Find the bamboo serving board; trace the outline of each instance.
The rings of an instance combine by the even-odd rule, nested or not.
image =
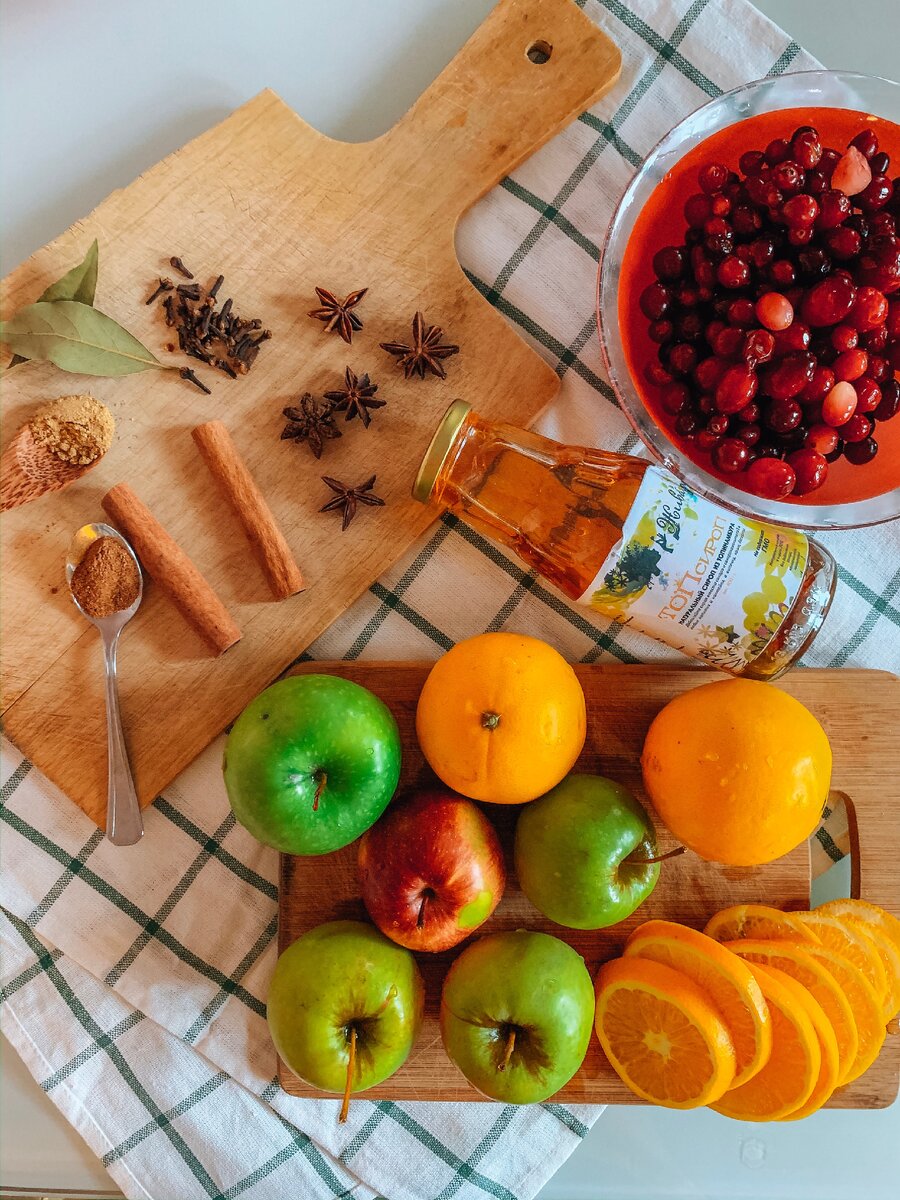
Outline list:
[[[149,372],[114,381],[67,375],[48,365],[21,364],[3,381],[3,431],[8,440],[43,400],[87,390],[109,405],[117,421],[117,440],[105,459],[79,484],[6,514],[2,523],[3,719],[6,732],[41,770],[102,826],[106,800],[106,746],[100,640],[75,610],[65,590],[63,563],[72,533],[85,522],[104,519],[99,499],[115,483],[126,481],[203,571],[244,632],[242,640],[217,661],[152,584],[118,651],[121,704],[140,801],[148,804],[242,708],[370,585],[430,524],[435,514],[409,498],[414,472],[442,413],[455,396],[469,397],[486,416],[528,424],[558,391],[558,377],[469,282],[455,257],[454,229],[462,212],[615,82],[621,61],[617,49],[570,0],[501,0],[469,42],[396,127],[368,144],[341,144],[318,134],[269,90],[115,194],[4,280],[2,308],[9,315],[82,258],[94,236],[101,246],[97,307],[120,321],[162,359],[196,367],[214,393],[205,397],[173,372]],[[236,381],[163,348],[171,338],[158,309],[143,302],[177,253],[205,284],[221,272],[237,313],[261,319],[273,332],[249,375]],[[306,592],[275,605],[240,530],[191,440],[190,428],[215,417],[225,422],[281,525],[307,581]],[[347,364],[371,375],[388,407],[376,411],[369,431],[354,420],[316,463],[307,446],[280,441],[282,408],[308,389],[316,395],[340,385]],[[378,343],[407,340],[417,308],[462,350],[447,363],[448,379],[407,380]],[[385,509],[367,509],[343,535],[336,514],[317,511],[331,494],[319,478],[325,473],[357,484],[376,472]],[[366,325],[349,347],[306,313],[317,305],[315,285],[339,294],[370,288],[358,311]],[[536,43],[552,49],[543,64],[527,57]]]
[[[834,751],[833,787],[847,799],[853,845],[853,893],[900,914],[900,758],[894,734],[900,717],[900,679],[887,673],[862,670],[798,670],[778,685],[807,705],[822,722]],[[672,919],[701,929],[713,913],[734,903],[759,902],[787,909],[805,909],[809,906],[810,863],[807,843],[771,864],[755,868],[731,868],[703,861],[690,851],[662,865],[659,881],[650,897],[631,918],[606,931],[585,932],[565,929],[542,917],[521,893],[512,872],[512,844],[517,808],[486,806],[504,845],[509,882],[500,906],[479,933],[526,927],[552,933],[570,943],[584,958],[593,977],[600,963],[620,953],[628,933],[648,918]],[[706,672],[655,667],[575,666],[587,700],[588,723],[585,749],[575,769],[605,774],[628,786],[649,807],[641,786],[639,758],[646,730],[655,714],[674,695],[720,676]],[[327,920],[367,917],[358,893],[355,844],[333,854],[309,859],[281,856],[279,951],[284,949],[305,931]],[[408,1062],[385,1083],[361,1095],[373,1099],[446,1101],[483,1100],[443,1052],[438,1023],[441,986],[458,948],[442,954],[416,954],[426,987],[425,1023]],[[343,676],[371,689],[389,705],[398,722],[404,748],[400,792],[436,782],[415,741],[415,709],[428,664],[306,663],[294,673],[325,672]],[[895,1100],[900,1079],[900,1038],[895,1027],[876,1062],[862,1077],[834,1094],[828,1106],[843,1108],[884,1108]],[[638,1103],[607,1064],[597,1039],[593,1036],[583,1067],[554,1099],[571,1103]],[[322,1096],[279,1063],[280,1086],[289,1094],[307,1097]],[[657,823],[661,850],[675,845],[670,834]]]

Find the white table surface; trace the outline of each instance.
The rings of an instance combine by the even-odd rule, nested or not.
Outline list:
[[[6,0],[0,12],[0,97],[4,150],[0,180],[0,249],[4,274],[104,198],[264,87],[271,86],[308,121],[332,137],[364,141],[391,126],[448,61],[488,11],[495,0],[264,0],[219,0],[215,6],[181,0],[77,0]],[[633,1106],[610,1107],[539,1200],[724,1200],[884,1200],[897,1194],[900,1175],[900,1104],[881,1112],[824,1112],[796,1125],[754,1126],[730,1122],[710,1112],[678,1113]],[[0,1066],[0,1188],[110,1195],[109,1177],[5,1044]],[[900,36],[900,0],[758,0],[758,4],[826,65],[897,77]],[[836,870],[830,882],[839,889],[845,873]]]

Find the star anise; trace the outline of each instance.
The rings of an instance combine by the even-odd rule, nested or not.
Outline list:
[[[353,332],[362,329],[363,323],[359,316],[352,311],[360,302],[367,292],[367,287],[352,292],[342,300],[338,300],[336,296],[326,289],[317,286],[315,290],[322,306],[309,312],[308,316],[324,322],[326,332],[336,331],[348,345],[352,340]]]
[[[381,343],[381,348],[396,357],[407,379],[414,375],[424,379],[427,370],[442,379],[446,378],[446,372],[441,361],[459,352],[459,347],[451,344],[440,344],[443,333],[442,328],[435,326],[426,327],[422,312],[416,312],[412,324],[412,345],[396,343]]]
[[[356,487],[352,487],[332,477],[322,476],[322,481],[335,493],[334,497],[321,507],[320,512],[342,510],[342,531],[346,530],[356,514],[359,504],[370,506],[385,506],[385,501],[372,493],[376,480],[375,474]]]
[[[288,406],[283,409],[283,416],[287,418],[288,422],[281,434],[281,440],[293,439],[299,442],[306,441],[316,459],[321,458],[325,440],[342,437],[341,432],[334,423],[333,409],[329,406],[316,402],[308,391],[300,397],[299,406]]]
[[[358,415],[367,429],[372,418],[367,410],[386,406],[386,401],[374,398],[379,386],[371,383],[368,374],[358,377],[348,365],[345,370],[345,388],[326,392],[324,397],[331,402],[334,411],[342,411],[346,412],[345,421],[349,420]]]

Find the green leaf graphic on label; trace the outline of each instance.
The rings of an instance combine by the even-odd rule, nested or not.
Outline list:
[[[59,300],[54,302],[40,301],[21,309],[11,320],[0,322],[0,341],[7,343],[14,352],[34,361],[48,361],[68,372],[102,376],[122,376],[150,369],[168,369],[132,335],[115,321],[87,304],[71,300]]]

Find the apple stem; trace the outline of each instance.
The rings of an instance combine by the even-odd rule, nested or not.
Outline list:
[[[326,785],[327,779],[327,775],[324,771],[318,770],[313,777],[317,783],[316,791],[314,796],[313,811],[318,811],[320,798],[323,791]]]
[[[500,714],[494,711],[484,711],[481,715],[481,724],[484,729],[493,730],[499,726],[501,719]]]
[[[515,1047],[516,1036],[516,1032],[515,1028],[511,1028],[508,1035],[502,1063],[498,1067],[499,1072],[504,1072],[508,1066]]]
[[[429,898],[429,893],[426,891],[422,893],[421,900],[418,912],[416,924],[417,929],[422,929],[424,926],[426,906]]]
[[[680,855],[684,853],[686,848],[683,846],[679,846],[669,851],[652,857],[644,858],[635,858],[630,855],[623,861],[631,865],[651,865]]]
[[[342,1103],[338,1119],[340,1123],[345,1123],[348,1117],[351,1095],[351,1088],[355,1065],[357,1033],[355,1025],[350,1025],[349,1042],[350,1047],[348,1058],[346,1080]]]

